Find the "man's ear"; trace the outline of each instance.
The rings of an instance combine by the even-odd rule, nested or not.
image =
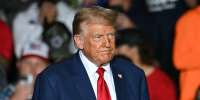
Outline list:
[[[80,34],[76,34],[75,36],[74,34],[74,40],[76,44],[76,45],[81,51],[83,48],[83,40]]]

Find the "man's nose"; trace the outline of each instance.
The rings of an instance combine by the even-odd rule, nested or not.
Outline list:
[[[108,37],[106,36],[104,39],[104,43],[105,47],[110,47],[111,45],[110,46],[110,41]]]

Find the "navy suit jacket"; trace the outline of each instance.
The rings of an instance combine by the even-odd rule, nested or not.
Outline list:
[[[79,53],[75,53],[72,57],[56,64],[52,65],[48,67],[42,72],[39,74],[36,80],[34,92],[33,96],[33,100],[96,100],[96,97],[94,92],[90,81],[84,66],[79,56]],[[143,70],[142,70],[131,63],[125,60],[117,58],[114,57],[110,63],[110,65],[113,75],[117,100],[149,100],[149,96],[147,84],[145,76]],[[122,77],[118,77],[121,73]]]

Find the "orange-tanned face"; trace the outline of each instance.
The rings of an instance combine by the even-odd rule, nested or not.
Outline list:
[[[99,67],[100,66],[105,65],[110,62],[110,61],[113,57],[115,52],[115,30],[113,26],[112,25],[96,24],[84,24],[86,25],[82,27],[84,33],[77,35],[74,37],[77,45],[79,48],[87,58],[97,66]]]

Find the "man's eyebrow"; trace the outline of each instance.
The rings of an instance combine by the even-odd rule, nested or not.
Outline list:
[[[117,32],[113,31],[111,32],[108,33],[110,34],[115,34]]]
[[[101,36],[105,34],[103,33],[97,33],[95,34],[91,35],[93,36]],[[114,30],[110,30],[112,31],[108,32],[108,34],[115,34],[117,32]]]
[[[97,34],[93,34],[93,36],[102,36],[104,34],[102,33],[95,33]]]

